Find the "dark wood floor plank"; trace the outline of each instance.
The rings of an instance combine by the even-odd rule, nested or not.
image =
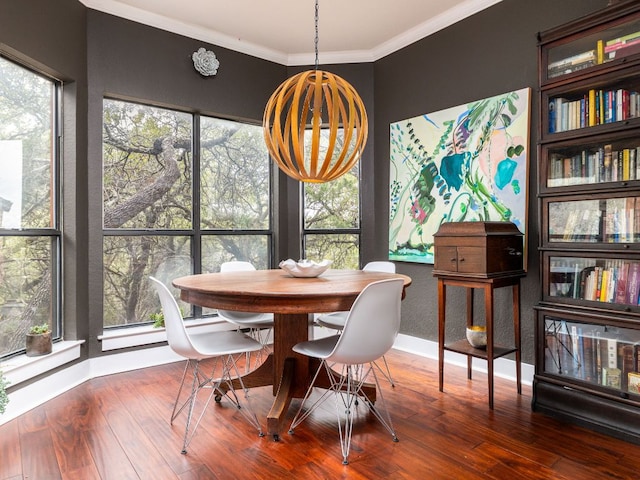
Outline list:
[[[19,438],[20,438],[18,422],[14,420],[0,426],[0,479],[22,478],[21,453]]]
[[[100,407],[118,441],[138,475],[142,478],[170,478],[175,475],[169,466],[164,460],[163,453],[155,447],[148,436],[139,425],[127,406],[132,402],[140,401],[145,399],[135,392],[121,390],[119,382],[112,382],[109,396],[104,396]]]
[[[168,422],[184,363],[180,362],[93,379],[0,427],[0,480],[24,478],[43,479],[158,480],[297,479],[343,479],[355,480],[387,477],[397,479],[555,479],[638,479],[640,468],[640,447],[530,411],[531,388],[525,386],[519,397],[512,381],[495,378],[495,410],[488,410],[486,375],[478,372],[470,382],[464,368],[446,365],[445,392],[438,392],[437,361],[394,350],[387,355],[397,387],[393,388],[382,379],[382,392],[389,405],[400,442],[396,443],[362,404],[356,414],[350,464],[343,466],[332,399],[320,407],[291,435],[284,431],[278,443],[269,437],[259,438],[256,431],[229,402],[210,405],[186,455],[181,454],[185,415],[178,417],[172,426]],[[251,390],[252,403],[263,425],[273,399],[270,387]],[[291,419],[300,400],[294,400],[287,421]]]
[[[36,431],[29,431],[20,434],[22,474],[26,478],[56,480],[62,478],[50,431],[46,429],[40,429]]]

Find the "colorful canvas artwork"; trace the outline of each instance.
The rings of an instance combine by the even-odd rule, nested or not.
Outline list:
[[[443,222],[476,221],[511,221],[526,236],[527,190],[530,111],[530,88],[520,90],[390,124],[390,199],[389,260],[434,264],[433,236]]]

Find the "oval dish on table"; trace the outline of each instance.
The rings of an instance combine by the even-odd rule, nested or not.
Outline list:
[[[318,277],[328,269],[333,262],[330,260],[322,260],[321,262],[317,263],[313,261],[304,259],[297,262],[291,259],[288,259],[280,262],[279,267],[284,270],[293,277],[308,278]]]

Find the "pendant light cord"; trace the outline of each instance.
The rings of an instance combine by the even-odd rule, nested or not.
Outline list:
[[[315,3],[315,41],[314,39],[315,45],[315,70],[318,70],[319,65],[318,52],[319,37],[318,32],[319,10],[319,0],[316,0]]]

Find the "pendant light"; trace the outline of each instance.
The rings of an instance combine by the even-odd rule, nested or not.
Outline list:
[[[321,183],[333,180],[349,172],[361,157],[368,134],[367,116],[363,102],[353,86],[337,75],[318,69],[318,25],[319,9],[317,0],[315,4],[315,69],[302,72],[287,79],[274,91],[266,105],[263,120],[263,131],[268,150],[282,171],[289,176],[303,182]]]

